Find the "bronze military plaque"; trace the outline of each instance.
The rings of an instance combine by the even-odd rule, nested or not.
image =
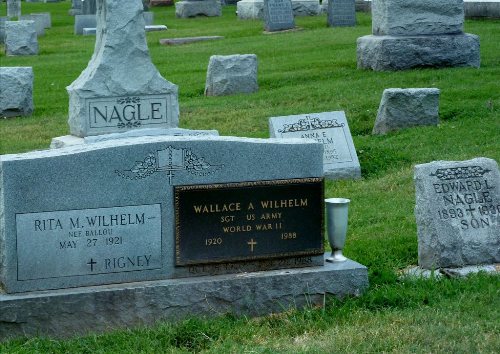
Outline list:
[[[175,187],[176,242],[176,265],[181,266],[187,265],[252,260],[323,254],[324,250],[323,243],[323,178],[318,178],[295,179],[207,185],[179,186]]]

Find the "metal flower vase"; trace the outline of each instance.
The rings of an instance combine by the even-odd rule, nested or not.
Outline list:
[[[348,222],[348,209],[350,201],[349,199],[341,198],[331,198],[325,199],[326,209],[327,228],[328,238],[332,251],[331,257],[327,257],[326,261],[331,262],[342,262],[347,260],[347,258],[343,256],[342,251],[345,245]]]

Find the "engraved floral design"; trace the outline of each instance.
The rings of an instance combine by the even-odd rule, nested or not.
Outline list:
[[[115,101],[119,104],[129,104],[133,103],[136,104],[140,102],[141,100],[141,98],[139,97],[123,97],[125,98],[120,98]]]
[[[128,128],[134,128],[139,127],[141,126],[141,122],[135,121],[137,122],[129,122],[125,123],[121,122],[117,124],[117,127],[121,129]]]
[[[224,165],[212,165],[206,161],[203,157],[199,158],[189,149],[177,149],[169,145],[166,149],[158,150],[154,153],[150,153],[141,161],[136,161],[134,166],[130,170],[114,171],[123,178],[134,180],[142,179],[148,177],[157,172],[166,172],[171,184],[175,171],[184,170],[192,174],[198,174],[198,172],[210,169],[210,168],[215,167],[214,172],[220,170]]]
[[[321,129],[342,127],[346,124],[340,123],[335,119],[329,120],[321,120],[318,118],[312,118],[307,115],[305,119],[301,119],[297,122],[292,124],[284,124],[282,129],[278,130],[279,133],[295,132],[302,131],[316,130]]]
[[[445,168],[441,169],[437,169],[435,173],[431,173],[430,176],[434,176],[442,180],[464,179],[469,178],[481,177],[485,174],[491,171],[491,170],[484,169],[480,166],[465,166],[463,167]]]
[[[199,158],[189,150],[188,150],[186,151],[185,152],[185,167],[188,171],[192,170],[196,171],[200,171],[206,169],[207,169],[212,166],[208,163],[204,161],[204,158]]]

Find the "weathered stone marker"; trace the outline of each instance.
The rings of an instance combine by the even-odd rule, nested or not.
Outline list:
[[[35,26],[35,22],[30,20],[31,21],[9,21],[5,22],[5,52],[7,56],[37,55],[39,50],[37,38],[37,34]]]
[[[129,1],[125,7],[120,0],[97,0],[97,36],[94,54],[87,67],[81,74],[67,89],[70,97],[69,112],[69,122],[71,134],[82,137],[107,133],[122,132],[127,130],[158,127],[163,128],[177,127],[179,114],[177,86],[164,79],[152,63],[147,46],[144,28],[143,4],[140,0]]]
[[[207,74],[205,89],[205,95],[210,96],[218,96],[242,93],[252,93],[258,91],[258,83],[257,76],[258,62],[256,54],[246,54],[242,55],[230,55],[224,56],[218,55],[214,55],[210,57]]]
[[[325,177],[333,179],[355,179],[361,177],[360,165],[349,128],[345,114],[343,111],[316,113],[278,117],[271,117],[269,120],[270,136],[278,138],[301,138],[314,139],[323,144],[324,148],[323,159]]]
[[[440,90],[436,88],[414,88],[408,89],[392,88],[384,90],[373,129],[373,134],[384,134],[393,131],[416,126],[437,125],[439,121],[439,100]]]
[[[295,25],[293,11],[291,0],[264,0],[264,26],[266,31],[271,32],[292,29],[296,26]]]
[[[25,116],[30,115],[33,111],[33,71],[31,67],[0,67],[0,118],[6,117]]]
[[[328,4],[327,23],[329,27],[348,26],[356,26],[355,0],[329,0]]]
[[[217,17],[222,16],[222,9],[220,1],[216,0],[187,0],[183,1],[179,1],[175,3],[175,12],[177,18],[190,18],[198,16]]]
[[[489,264],[500,262],[500,175],[497,163],[493,159],[483,158],[477,158],[472,160],[462,161],[436,161],[415,166],[416,202],[415,215],[416,215],[418,238],[418,256],[419,264],[422,268],[429,269],[445,267],[460,267],[468,265]]]

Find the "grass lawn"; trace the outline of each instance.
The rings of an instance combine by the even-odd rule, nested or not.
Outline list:
[[[326,16],[296,18],[296,23],[303,31],[264,36],[262,21],[237,20],[234,6],[226,6],[221,18],[175,19],[174,8],[155,8],[155,24],[167,24],[169,31],[147,33],[152,60],[165,78],[179,86],[180,127],[194,129],[217,129],[221,135],[268,138],[268,117],[295,114],[345,110],[361,164],[363,179],[358,181],[326,182],[325,197],[349,197],[352,201],[345,255],[369,267],[370,289],[363,297],[340,301],[330,300],[324,308],[313,308],[255,319],[239,318],[227,315],[212,320],[192,319],[175,324],[159,323],[156,327],[121,331],[61,341],[39,338],[14,340],[0,344],[0,353],[71,353],[178,352],[201,351],[209,353],[340,352],[389,352],[496,353],[500,351],[500,278],[482,274],[463,280],[398,280],[398,270],[417,263],[417,241],[414,208],[415,203],[413,169],[416,164],[439,160],[462,160],[482,156],[500,161],[500,20],[466,21],[465,30],[481,37],[481,68],[418,69],[401,72],[375,72],[356,69],[356,38],[371,33],[371,18],[368,14],[357,13],[358,26],[351,28],[326,28]],[[34,94],[35,112],[31,117],[0,120],[0,155],[48,148],[51,138],[67,134],[68,97],[65,89],[86,66],[93,52],[95,37],[73,36],[73,18],[67,15],[71,1],[60,3],[22,3],[23,13],[51,11],[53,25],[39,41],[40,55],[32,57],[6,57],[0,46],[0,66],[32,66],[35,74]],[[416,128],[382,136],[370,136],[383,90],[396,87],[435,87],[441,89],[439,126]],[[224,97],[203,97],[207,64],[211,55],[241,54],[256,53],[259,61],[259,90],[256,94]],[[159,38],[200,36],[223,35],[225,40],[168,47],[158,45]],[[0,14],[6,14],[6,4],[0,2]]]

